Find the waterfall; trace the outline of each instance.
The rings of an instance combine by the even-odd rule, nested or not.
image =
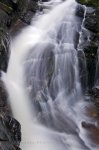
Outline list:
[[[87,104],[83,102],[83,97],[80,82],[78,68],[78,62],[77,51],[75,48],[75,44],[76,32],[78,32],[78,22],[77,18],[75,14],[77,3],[73,0],[68,0],[64,1],[60,0],[51,0],[51,1],[42,3],[42,5],[50,6],[47,12],[43,14],[37,14],[37,18],[33,19],[33,21],[30,26],[24,28],[20,34],[11,41],[10,48],[10,53],[11,51],[7,72],[2,74],[2,79],[8,92],[10,105],[11,105],[13,116],[20,122],[22,130],[22,137],[21,148],[24,150],[41,150],[39,149],[48,150],[80,150],[85,149],[89,150],[89,140],[87,143],[81,125],[82,118],[86,121],[86,117],[81,115],[82,113],[82,108]]]

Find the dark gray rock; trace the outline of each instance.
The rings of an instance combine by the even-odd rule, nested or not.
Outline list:
[[[21,127],[19,123],[15,119],[11,117],[6,115],[5,117],[5,115],[1,115],[0,118],[0,149],[5,150],[18,150],[19,148],[18,149],[21,139],[21,134],[20,130],[21,132]]]
[[[0,72],[1,70],[6,71],[8,62],[9,55],[9,51],[8,53],[9,49],[9,39],[8,35],[4,30],[3,28],[0,28]]]
[[[96,9],[91,13],[89,11],[87,12],[85,22],[84,21],[85,28],[95,33],[98,33],[99,31],[99,9],[98,8]]]
[[[6,24],[6,27],[9,27],[11,22],[11,18],[5,11],[1,10],[0,11],[0,27],[5,27]]]
[[[22,17],[21,15],[21,19],[24,23],[29,24],[30,24],[34,14],[35,13],[31,11],[27,11]]]
[[[95,98],[99,98],[99,88],[98,87],[94,87],[92,90],[92,94],[93,94]]]
[[[83,6],[79,4],[78,5],[76,11],[76,15],[82,18],[84,17],[84,6]]]
[[[82,87],[84,93],[87,89],[87,71],[86,60],[84,51],[80,51],[79,49],[78,54],[78,58],[79,70],[79,74]]]
[[[37,0],[30,0],[30,1],[28,5],[28,10],[34,12],[35,14],[36,10],[40,9],[39,8],[37,3],[39,1]]]
[[[5,117],[1,119],[4,121],[4,125],[6,129],[9,141],[17,145],[18,147],[21,140],[21,134],[20,130],[21,132],[21,127],[18,121],[17,121],[13,118],[9,116],[3,116]]]
[[[81,43],[79,45],[79,50],[80,48],[83,52],[84,50],[86,60],[87,70],[87,80],[88,78],[87,82],[89,91],[91,91],[95,83],[95,75],[96,71],[97,57],[97,52],[99,45],[99,16],[98,18],[99,14],[99,10],[97,7],[97,9],[89,7],[88,9],[87,7],[87,10],[84,22],[80,39]]]
[[[0,81],[0,110],[1,114],[3,112],[7,112],[7,113],[11,111],[8,111],[7,107],[6,109],[7,103],[7,94],[4,88],[2,81]]]

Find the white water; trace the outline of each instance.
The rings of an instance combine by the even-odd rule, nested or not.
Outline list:
[[[22,131],[22,137],[21,148],[24,150],[62,150],[80,150],[84,149],[89,150],[88,145],[82,140],[83,138],[82,133],[83,131],[81,127],[80,109],[82,105],[82,101],[83,99],[79,80],[77,52],[74,47],[75,29],[77,30],[77,21],[75,16],[75,12],[77,4],[74,0],[68,0],[62,3],[58,2],[61,3],[55,7],[56,0],[53,0],[48,3],[43,3],[51,6],[51,10],[46,14],[40,16],[38,20],[32,23],[32,25],[24,29],[11,43],[10,47],[11,53],[7,73],[3,74],[2,78],[4,82],[9,95],[9,99],[13,114],[16,119],[21,123]],[[42,60],[47,60],[44,58],[48,58],[51,51],[54,56],[54,72],[51,79],[49,88],[48,88],[46,73],[48,71],[48,67],[46,65],[46,61],[42,62]],[[41,111],[38,110],[35,104],[35,100],[40,106]],[[42,120],[44,125],[41,125],[39,119]],[[33,106],[32,104],[31,99],[33,100]]]

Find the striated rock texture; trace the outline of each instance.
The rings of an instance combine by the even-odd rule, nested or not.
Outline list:
[[[8,64],[10,53],[9,48],[10,40],[10,36],[14,36],[19,29],[25,25],[30,24],[30,22],[33,16],[37,9],[37,1],[35,0],[0,0],[0,76],[1,78],[1,73],[2,71],[6,72]],[[7,97],[8,97],[1,79],[0,80],[0,150],[20,150],[19,145],[20,145],[21,137],[21,127],[18,121],[15,120],[12,116],[10,107],[7,101]],[[12,34],[12,32],[15,32],[15,34]]]

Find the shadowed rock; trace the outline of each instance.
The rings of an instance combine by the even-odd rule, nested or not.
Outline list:
[[[20,124],[16,120],[9,116],[1,115],[0,118],[0,149],[9,150],[18,150],[19,148],[18,149],[21,139],[21,135],[20,131],[21,129]]]

